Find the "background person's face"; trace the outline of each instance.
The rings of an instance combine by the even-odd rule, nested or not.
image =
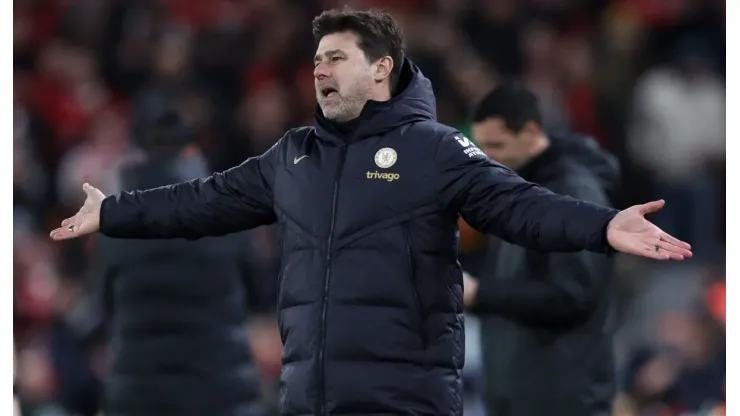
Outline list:
[[[343,32],[326,35],[321,39],[314,60],[314,82],[317,101],[325,117],[334,121],[346,121],[358,117],[365,104],[371,96],[371,92],[374,84],[372,73],[373,64],[369,63],[363,51],[359,48],[357,35],[350,32]]]
[[[501,117],[487,119],[479,123],[474,124],[473,129],[473,135],[474,139],[483,152],[490,158],[512,169],[517,169],[523,166],[526,162],[528,158],[528,146],[529,140],[521,135],[517,134],[508,128]]]

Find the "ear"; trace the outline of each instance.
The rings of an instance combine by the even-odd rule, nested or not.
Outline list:
[[[541,132],[540,126],[536,123],[532,121],[527,121],[522,127],[521,131],[520,129],[520,134],[524,133],[528,136],[538,136]]]
[[[393,69],[393,60],[388,56],[380,58],[377,62],[374,77],[376,83],[380,83],[389,78]]]

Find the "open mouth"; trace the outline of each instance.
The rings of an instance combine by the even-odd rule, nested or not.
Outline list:
[[[331,87],[325,87],[321,89],[321,90],[322,95],[327,98],[332,96],[338,94],[337,90]]]

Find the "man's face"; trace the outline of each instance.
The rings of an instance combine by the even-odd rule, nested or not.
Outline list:
[[[374,64],[370,63],[358,45],[358,37],[352,32],[341,32],[324,36],[319,43],[314,60],[315,67],[314,74],[315,91],[318,103],[327,119],[340,122],[350,120],[358,117],[366,102],[370,99],[374,83],[373,72]]]
[[[518,169],[526,163],[529,157],[528,151],[531,141],[525,129],[518,134],[507,128],[504,120],[499,117],[487,119],[479,123],[473,125],[473,135],[476,142],[484,153],[490,158],[514,170]]]

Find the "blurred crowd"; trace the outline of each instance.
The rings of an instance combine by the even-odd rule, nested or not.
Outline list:
[[[467,118],[471,106],[501,79],[518,76],[540,97],[548,130],[570,129],[590,135],[621,159],[623,174],[623,205],[660,197],[669,203],[655,220],[664,230],[693,243],[697,259],[667,267],[626,259],[620,261],[617,355],[621,392],[614,404],[618,415],[712,414],[724,402],[725,56],[725,2],[721,0],[215,0],[14,0],[14,138],[14,325],[21,402],[30,415],[95,415],[106,372],[105,324],[94,300],[97,286],[90,278],[95,256],[95,238],[53,245],[46,235],[61,219],[74,213],[83,199],[81,184],[88,181],[108,194],[118,191],[119,167],[142,157],[134,142],[138,126],[163,109],[176,106],[197,134],[197,148],[217,172],[267,149],[291,126],[310,124],[315,105],[311,61],[315,47],[310,32],[311,19],[322,10],[347,5],[357,8],[381,7],[392,11],[406,31],[408,53],[435,85],[439,120],[469,134]],[[251,345],[268,386],[279,373],[279,338],[265,324]],[[273,232],[267,227],[253,234],[263,263],[276,263]],[[471,374],[471,414],[475,414],[476,361],[475,322],[470,319],[467,373]],[[469,262],[483,249],[480,236],[463,228],[463,249]]]

